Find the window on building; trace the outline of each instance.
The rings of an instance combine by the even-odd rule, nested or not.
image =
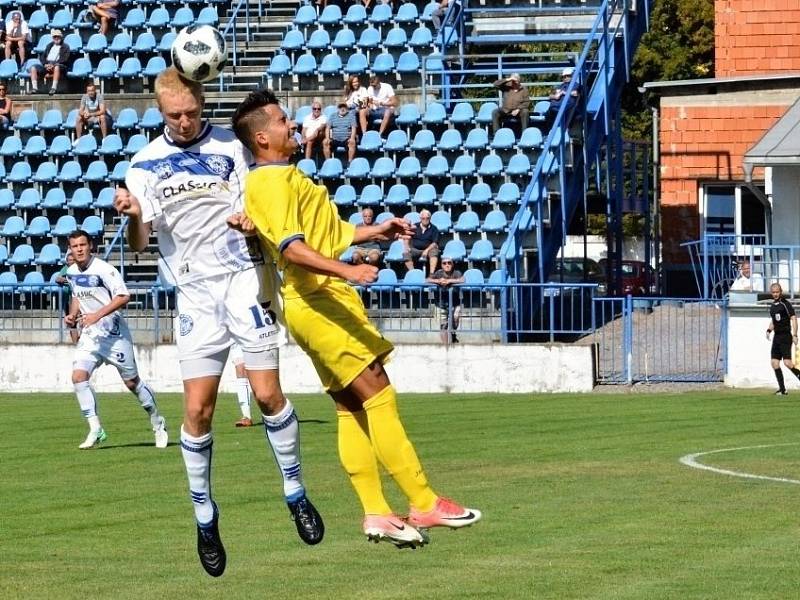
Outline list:
[[[764,235],[766,231],[764,207],[755,195],[744,185],[734,183],[722,185],[718,183],[702,186],[701,193],[701,217],[703,221],[703,230],[705,234],[740,235]]]

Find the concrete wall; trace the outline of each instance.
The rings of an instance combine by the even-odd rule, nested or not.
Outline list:
[[[771,341],[766,339],[765,333],[770,321],[768,304],[738,307],[732,305],[729,312],[727,345],[728,353],[728,372],[725,378],[725,384],[732,387],[750,388],[759,387],[778,388],[775,376],[770,364]],[[800,382],[785,368],[784,377],[787,389],[791,391],[800,388]]]
[[[797,245],[800,240],[800,166],[781,166],[772,169],[773,202],[773,216],[772,220],[773,232],[772,244],[780,245]]]
[[[399,392],[506,393],[560,392],[587,392],[592,390],[594,381],[592,350],[591,346],[553,345],[456,345],[448,347],[438,345],[398,345],[386,369]],[[72,392],[71,367],[73,346],[59,345],[0,345],[0,388],[7,392]],[[158,392],[177,392],[182,390],[175,346],[137,347],[137,358],[141,374]],[[281,373],[282,385],[287,393],[315,393],[323,390],[307,356],[297,346],[291,345],[281,351]],[[96,372],[93,381],[97,391],[126,391],[114,369],[104,365]],[[235,377],[230,363],[223,377],[223,391],[234,392]]]

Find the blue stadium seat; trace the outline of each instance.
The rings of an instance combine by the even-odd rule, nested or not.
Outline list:
[[[334,157],[325,160],[322,165],[318,173],[319,177],[324,180],[335,179],[341,178],[343,174],[343,167],[340,159]]]
[[[103,233],[104,227],[102,219],[96,215],[90,215],[86,217],[81,225],[81,229],[93,237],[98,237]]]
[[[408,51],[402,53],[398,58],[396,68],[397,71],[401,76],[405,74],[415,74],[419,72],[420,68],[420,62],[419,57],[415,51]]]
[[[36,271],[31,271],[26,273],[23,279],[20,283],[19,291],[28,294],[40,294],[46,292],[48,287],[45,282],[43,273]]]
[[[431,206],[436,203],[437,195],[436,188],[431,184],[425,183],[418,186],[410,203],[414,206],[426,207]]]
[[[350,29],[339,29],[337,32],[331,45],[333,49],[340,50],[347,50],[355,47],[356,41],[354,32]]]
[[[356,193],[354,187],[348,184],[338,185],[334,196],[333,201],[337,206],[346,207],[350,207],[354,205],[356,201]]]
[[[12,208],[16,199],[15,198],[13,190],[8,188],[2,188],[0,191],[0,210],[8,210]]]
[[[62,209],[66,207],[66,200],[64,190],[60,188],[50,188],[47,192],[40,206],[41,209],[50,210]]]
[[[395,240],[390,245],[384,257],[384,259],[387,264],[404,262],[403,252],[404,254],[404,245],[402,240]]]
[[[100,33],[91,34],[84,47],[84,52],[97,54],[101,54],[106,52],[108,48],[108,42],[106,36]]]
[[[18,72],[18,68],[16,60],[12,58],[8,59],[5,59],[0,62],[0,79],[11,79],[16,77]]]
[[[506,168],[507,175],[516,176],[526,175],[530,172],[531,168],[530,162],[526,154],[517,154],[512,156]]]
[[[466,249],[464,243],[459,240],[449,240],[446,244],[441,254],[442,258],[451,258],[456,261],[463,261],[466,256]]]
[[[75,190],[72,196],[68,202],[66,207],[73,209],[83,209],[90,208],[92,205],[94,200],[92,192],[89,188],[82,187]]]
[[[386,157],[380,157],[375,162],[371,171],[371,176],[377,180],[387,179],[393,177],[395,172],[395,168],[393,159]]]
[[[325,51],[330,47],[331,43],[330,35],[326,29],[319,29],[314,31],[313,31],[306,44],[305,44],[308,49],[314,51]],[[298,50],[301,48],[285,48],[289,50]],[[295,30],[298,34],[303,35],[299,30]]]
[[[295,116],[293,120],[297,123],[298,127],[302,128],[302,123],[307,116],[311,114],[311,105],[303,105],[305,106],[298,107],[296,111]]]
[[[405,30],[401,28],[393,28],[388,31],[383,41],[383,46],[388,50],[395,49],[393,50],[401,49],[405,49],[408,41]]]
[[[29,237],[47,237],[50,233],[50,223],[48,217],[41,215],[37,215],[31,220],[26,229],[25,234]]]
[[[465,199],[465,193],[463,185],[454,183],[452,183],[447,185],[443,191],[440,201],[442,206],[455,206],[463,204]]]
[[[14,123],[14,128],[17,130],[24,131],[37,130],[39,125],[38,116],[35,110],[29,109],[25,109],[20,112]]]
[[[409,178],[411,179],[419,177],[422,169],[418,158],[409,156],[402,159],[401,162],[396,171],[396,175],[401,178]]]
[[[476,123],[483,125],[490,125],[492,122],[492,114],[494,110],[498,108],[497,103],[493,102],[482,103],[479,109],[478,114],[475,118]]]
[[[454,126],[461,125],[469,125],[474,121],[475,117],[474,111],[472,105],[467,102],[460,102],[454,107],[450,117],[450,121]]]
[[[109,181],[121,183],[125,181],[125,177],[130,166],[130,162],[126,160],[123,160],[116,163],[112,171],[108,177]],[[85,178],[89,175],[89,171],[87,169],[87,175],[84,176],[84,180],[88,180]]]
[[[486,149],[489,144],[488,130],[480,128],[476,128],[471,130],[470,130],[464,143],[464,149],[473,152]]]
[[[380,135],[378,131],[371,130],[363,133],[362,138],[357,147],[360,152],[375,152],[380,150],[382,143]]]
[[[408,138],[406,132],[403,130],[392,130],[389,134],[384,144],[384,150],[391,152],[397,152],[406,150],[408,143]]]
[[[423,171],[423,175],[426,177],[443,177],[449,174],[449,164],[446,158],[438,155],[434,155],[429,159],[427,164]]]
[[[169,31],[164,33],[159,40],[157,46],[157,51],[164,53],[169,53],[174,42],[177,36],[177,33],[173,31]]]
[[[387,193],[385,201],[385,205],[388,207],[393,206],[407,206],[410,200],[410,193],[408,187],[404,184],[395,184],[390,187]]]
[[[131,71],[132,61],[138,63],[138,59],[134,58],[126,58],[119,70],[117,70],[117,63],[115,57],[103,57],[98,63],[92,74],[95,78],[102,79],[110,79],[116,77],[117,75],[122,76],[132,77]],[[140,63],[139,69],[136,73],[137,77],[140,72]]]
[[[424,62],[426,71],[430,74],[441,73],[444,69],[444,60],[443,55],[439,52],[433,52],[424,57]]]
[[[11,256],[7,259],[6,263],[9,265],[20,266],[25,266],[29,265],[33,262],[35,255],[33,247],[28,244],[19,244],[14,250]]]
[[[17,288],[19,282],[17,277],[15,273],[11,272],[4,272],[0,274],[0,289],[13,290]]]
[[[62,134],[53,138],[52,141],[47,149],[46,154],[51,157],[61,157],[69,155],[72,149],[71,142],[68,136]]]
[[[519,149],[530,151],[530,150],[542,148],[543,144],[543,139],[542,132],[536,127],[527,127],[522,133],[518,145]]]
[[[432,124],[436,125],[443,124],[447,118],[445,107],[441,104],[437,102],[431,102],[427,107],[424,115],[421,120],[422,123],[430,125]]]
[[[474,175],[476,171],[476,167],[474,159],[472,155],[462,155],[457,157],[455,162],[452,167],[451,174],[456,177],[469,177]]]
[[[505,231],[507,227],[507,219],[503,211],[498,209],[496,209],[491,211],[487,214],[482,226],[482,230],[487,233],[501,233]]]
[[[323,9],[318,19],[318,23],[322,25],[338,25],[341,21],[343,17],[340,6],[333,4],[329,4]]]
[[[505,127],[497,130],[495,133],[491,143],[491,148],[498,150],[505,150],[512,149],[516,143],[514,131]]]
[[[410,25],[416,23],[419,18],[419,15],[417,7],[413,2],[406,2],[401,4],[398,9],[394,19],[396,23],[403,25]]]
[[[369,184],[364,187],[358,200],[359,207],[376,207],[380,205],[383,199],[383,193],[379,185],[373,184]]]
[[[420,213],[412,210],[406,213],[403,217],[405,220],[415,225],[420,223],[421,219]]]
[[[149,143],[147,137],[142,134],[135,134],[129,138],[128,142],[125,147],[124,154],[131,156],[137,153]]]
[[[478,214],[473,211],[465,211],[460,214],[457,221],[453,227],[454,231],[461,233],[476,233],[480,227],[480,220]]]
[[[371,24],[381,26],[389,23],[392,19],[392,5],[379,3],[374,5],[371,13],[369,17],[369,21]]]
[[[165,59],[161,56],[151,56],[148,60],[147,64],[140,73],[146,77],[157,77],[162,71],[166,70],[167,66]]]
[[[23,236],[26,228],[25,222],[20,216],[12,215],[7,218],[0,233],[0,236],[7,238]]]
[[[6,245],[2,244],[0,244],[0,264],[4,264],[6,261],[8,257],[8,250]]]
[[[188,26],[194,22],[195,18],[192,8],[184,6],[178,8],[175,12],[170,22],[171,27],[178,29]]]
[[[0,146],[0,156],[13,158],[19,156],[22,150],[22,143],[21,138],[11,135],[5,138]]]
[[[457,45],[459,41],[459,36],[458,29],[450,26],[444,26],[437,34],[435,40],[438,45],[441,46],[446,43],[446,47]]]
[[[431,31],[425,25],[421,25],[416,29],[414,30],[409,41],[409,46],[412,48],[429,48],[433,42],[433,37]]]
[[[487,183],[481,182],[472,186],[466,200],[468,205],[488,205],[492,199],[492,193],[491,188]]]
[[[431,214],[431,223],[436,226],[440,233],[449,233],[452,227],[451,215],[446,210],[439,210]]]
[[[343,19],[343,22],[349,25],[363,25],[367,20],[366,10],[362,4],[354,4],[349,6],[347,11]]]
[[[387,52],[386,52],[375,55],[372,67],[372,72],[381,75],[386,75],[392,73],[395,69],[395,64],[394,57]],[[384,4],[379,6],[385,6]]]
[[[150,29],[159,29],[168,27],[170,22],[170,15],[167,9],[162,7],[159,7],[151,10],[145,25]]]
[[[498,155],[493,155],[491,154],[484,157],[478,170],[478,175],[483,176],[499,176],[503,171],[503,163],[501,157]]]
[[[305,174],[310,177],[315,177],[317,170],[315,161],[312,159],[301,159],[297,164],[297,168]]]
[[[348,222],[353,225],[359,226],[359,225],[363,224],[363,221],[362,216],[360,212],[356,212],[352,214],[351,214],[349,218],[348,217]]]
[[[81,165],[77,162],[79,161],[71,160],[63,163],[60,171],[56,179],[61,182],[76,182],[80,180],[82,173]]]
[[[400,110],[395,120],[398,127],[409,127],[418,123],[421,116],[418,107],[414,104],[405,104],[400,107]]]
[[[72,53],[77,53],[83,51],[83,42],[80,34],[72,32],[74,33],[68,33],[64,38],[64,43],[70,47]]]
[[[161,129],[164,123],[163,118],[157,107],[150,107],[145,110],[139,123],[140,127],[145,130],[157,129]]]
[[[39,126],[41,130],[50,131],[56,131],[61,129],[63,124],[63,115],[59,109],[49,109],[44,112]]]
[[[434,149],[436,145],[436,142],[434,134],[431,130],[425,129],[421,129],[416,134],[409,147],[410,150],[415,151],[430,151]]]
[[[139,119],[136,109],[131,107],[125,107],[118,113],[113,126],[118,130],[128,130],[137,128]]]
[[[434,0],[432,0],[423,6],[423,11],[420,17],[420,21],[427,22],[431,22],[431,16],[433,11],[438,7],[439,3]]]
[[[79,111],[78,107],[69,111],[66,116],[63,125],[63,129],[66,131],[70,131],[75,130]]]
[[[44,137],[40,135],[32,135],[28,140],[22,150],[23,156],[36,157],[43,156],[47,149],[47,144]]]
[[[72,66],[67,73],[68,78],[84,79],[89,77],[93,72],[92,62],[87,57],[81,57],[76,59]]]
[[[107,188],[103,188],[99,193],[93,204],[93,208],[105,209],[109,209],[113,207],[113,203],[115,192],[115,188],[109,187]]]
[[[304,5],[299,7],[292,22],[296,25],[306,27],[315,23],[317,18],[316,9],[313,5]]]
[[[132,43],[131,37],[128,33],[122,32],[116,34],[108,47],[109,52],[113,54],[123,54],[131,51]]]
[[[50,20],[49,25],[50,28],[55,28],[64,30],[66,29],[70,29],[72,24],[72,14],[69,8],[61,8],[55,12]],[[57,2],[57,4],[61,4],[61,2]]]
[[[317,70],[317,61],[313,54],[301,54],[297,57],[291,72],[297,76],[307,76],[315,74]]]
[[[461,133],[458,129],[446,129],[437,144],[439,150],[447,152],[460,150],[463,144],[463,141]]]
[[[62,255],[60,247],[54,243],[48,243],[43,246],[35,260],[35,263],[39,265],[58,265],[62,263]]]
[[[49,26],[49,16],[46,10],[44,8],[33,11],[30,15],[27,20],[28,27],[33,31],[37,31],[45,29]]]
[[[40,192],[34,188],[25,188],[21,193],[15,204],[15,208],[21,210],[30,210],[38,208],[41,200]]]
[[[49,33],[44,33],[39,36],[36,45],[33,49],[33,55],[37,56],[41,55],[52,40],[52,38]],[[16,60],[15,65],[16,67]]]
[[[345,71],[348,75],[361,74],[367,71],[368,68],[367,55],[355,53],[350,55],[346,64]]]
[[[32,175],[31,166],[27,161],[19,161],[13,164],[11,171],[6,175],[6,180],[11,183],[24,183],[29,181]]]
[[[403,291],[415,291],[427,287],[425,273],[421,269],[415,268],[406,272],[406,273],[399,287]]]
[[[146,21],[146,17],[143,9],[139,8],[129,8],[125,16],[119,24],[120,27],[124,29],[140,29],[144,27]]]
[[[77,224],[74,216],[70,215],[62,215],[57,221],[51,232],[54,237],[66,237],[77,229]]]
[[[484,280],[482,272],[478,269],[474,268],[469,268],[463,274],[464,283],[460,285],[462,289],[471,290],[481,290],[484,284]]]
[[[375,224],[379,225],[388,220],[394,218],[394,214],[389,211],[385,211],[378,214],[375,218]]]
[[[357,157],[349,164],[344,174],[346,178],[357,179],[370,177],[370,165],[366,158],[361,157]]]
[[[41,162],[32,177],[32,181],[39,183],[50,183],[56,180],[58,172],[58,168],[55,162],[49,161]]]
[[[292,67],[290,58],[284,54],[277,54],[273,56],[267,69],[267,74],[271,76],[278,77],[285,76],[291,72]]]
[[[95,154],[98,148],[96,139],[93,134],[89,133],[83,135],[77,139],[73,148],[73,154],[76,156],[91,156]]]
[[[219,23],[219,17],[216,7],[208,6],[201,9],[195,21],[195,24],[200,25],[209,25],[217,27]]]
[[[535,103],[532,113],[531,117],[531,121],[536,122],[541,122],[545,121],[546,116],[545,116],[549,109],[550,104],[549,100],[540,100]]]
[[[108,134],[102,141],[101,145],[97,150],[97,154],[101,156],[113,156],[120,155],[123,150],[123,143],[121,137],[117,134]]]
[[[132,47],[132,52],[143,54],[148,54],[153,52],[156,47],[156,39],[153,33],[147,31],[139,33]]]

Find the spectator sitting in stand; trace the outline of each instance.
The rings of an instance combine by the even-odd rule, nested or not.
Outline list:
[[[557,87],[553,89],[549,95],[550,106],[545,116],[544,129],[543,133],[548,133],[552,127],[563,102],[574,73],[574,68],[568,67],[562,70],[562,83]],[[580,96],[580,86],[576,85],[569,96],[566,100],[565,119],[569,125],[574,115],[575,107]]]
[[[324,144],[328,121],[326,116],[322,112],[322,105],[320,100],[316,99],[312,102],[311,113],[302,121],[302,143],[305,147],[305,156],[307,159],[314,158],[314,152],[315,148],[322,149],[324,154]]]
[[[352,260],[353,264],[361,264],[366,263],[376,266],[380,263],[382,256],[382,251],[380,243],[376,241],[365,241],[360,243],[354,250],[352,256]],[[372,208],[366,207],[361,210],[362,223],[358,226],[369,226],[373,225],[374,213]]]
[[[437,7],[432,11],[431,15],[431,20],[437,32],[441,29],[442,24],[442,20],[446,14],[448,9],[449,4],[449,0],[439,0]]]
[[[0,82],[0,126],[7,128],[11,126],[11,119],[13,103],[11,98],[7,96],[7,86],[5,82]]]
[[[397,100],[392,86],[386,83],[382,83],[378,75],[372,75],[370,78],[370,85],[367,89],[368,97],[368,102],[366,107],[359,109],[360,122],[362,133],[369,129],[369,123],[374,120],[381,119],[379,133],[382,139],[390,124],[394,113]]]
[[[459,343],[456,333],[459,323],[461,308],[461,301],[460,292],[457,288],[450,291],[450,287],[465,282],[462,273],[454,268],[454,259],[447,257],[443,257],[441,263],[441,269],[437,270],[426,281],[439,287],[435,292],[434,302],[438,308],[438,313],[440,324],[440,336],[443,343],[447,344],[449,339],[450,343]]]
[[[428,273],[434,273],[437,267],[439,254],[439,249],[438,242],[440,233],[437,227],[431,223],[431,212],[424,208],[420,213],[420,223],[414,226],[414,235],[408,240],[404,240],[404,250],[403,257],[408,270],[413,269],[415,258],[428,263],[429,265]]]
[[[502,104],[500,107],[493,110],[492,115],[493,130],[495,132],[503,126],[503,121],[509,117],[515,117],[519,119],[521,131],[527,129],[530,105],[530,99],[528,91],[521,83],[520,75],[514,72],[510,77],[495,81],[493,85],[503,91]]]
[[[351,75],[345,85],[344,93],[346,98],[345,102],[348,108],[354,116],[359,113],[361,109],[368,106],[369,96],[367,89],[361,85],[358,75]]]
[[[9,20],[6,25],[5,44],[5,58],[10,59],[15,52],[18,54],[20,67],[25,63],[28,48],[31,43],[32,39],[29,27],[21,12],[17,10],[12,12]]]
[[[78,116],[75,127],[76,141],[82,136],[84,126],[99,125],[102,138],[106,138],[108,131],[109,118],[104,101],[104,96],[98,93],[95,84],[90,82],[86,86],[86,92],[82,97],[80,103]]]
[[[43,74],[45,79],[52,78],[52,84],[48,94],[53,95],[56,93],[62,73],[66,74],[70,53],[70,49],[68,45],[63,42],[63,35],[61,29],[54,29],[50,31],[52,40],[46,47],[41,56],[41,63],[34,64],[30,68],[31,85],[33,93],[38,93],[39,89],[38,84],[39,77]]]
[[[347,148],[348,163],[355,159],[356,149],[356,123],[354,115],[348,111],[348,107],[346,102],[342,101],[338,105],[336,113],[331,116],[327,125],[327,129],[324,141],[324,156],[329,159],[338,148]]]
[[[99,32],[107,36],[111,23],[118,19],[118,12],[119,0],[100,0],[97,4],[89,6],[88,10],[95,20],[100,23],[100,27]]]

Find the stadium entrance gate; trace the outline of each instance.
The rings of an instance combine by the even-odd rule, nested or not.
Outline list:
[[[595,356],[599,384],[629,384],[637,382],[722,382],[726,370],[727,350],[726,338],[728,309],[726,300],[646,298],[595,298],[595,306],[598,325],[594,332]]]

